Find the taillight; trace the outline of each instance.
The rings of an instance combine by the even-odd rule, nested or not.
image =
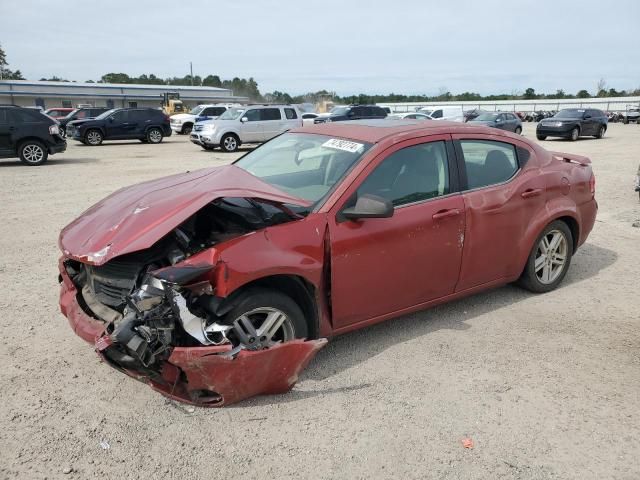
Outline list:
[[[593,197],[595,194],[595,176],[592,172],[589,183],[590,189],[590,191]]]
[[[59,126],[56,124],[49,126],[49,131],[50,135],[60,135],[60,133]]]

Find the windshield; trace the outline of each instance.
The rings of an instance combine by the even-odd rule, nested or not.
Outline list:
[[[94,118],[97,120],[105,119],[106,118],[118,109],[113,108],[115,109],[110,109],[96,117]]]
[[[496,113],[482,113],[477,117],[473,120],[482,121],[491,121],[495,120],[498,116],[500,114]]]
[[[217,118],[220,120],[235,120],[239,118],[245,111],[245,109],[237,108],[231,108],[227,110]]]
[[[558,112],[554,117],[559,118],[582,118],[586,110],[582,109],[566,109]]]
[[[205,108],[203,105],[199,105],[192,109],[189,113],[193,115],[197,115]]]
[[[65,117],[65,118],[69,119],[73,117],[79,110],[80,109],[74,109],[74,110],[68,113]]]
[[[372,145],[367,143],[341,139],[323,135],[286,133],[268,142],[239,159],[234,165],[289,194],[316,203],[322,199],[345,175]]]
[[[433,111],[434,110],[426,109],[421,109],[417,112],[427,115],[430,115]]]
[[[345,115],[348,113],[349,109],[349,107],[335,107],[330,110],[330,114],[335,115]]]

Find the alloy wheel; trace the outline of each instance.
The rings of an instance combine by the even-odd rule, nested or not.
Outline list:
[[[285,342],[295,339],[295,333],[292,321],[285,313],[278,309],[270,307],[259,307],[243,314],[233,321],[233,331],[238,342],[248,349],[253,350],[258,350],[268,348],[279,342]]]
[[[24,147],[23,152],[23,157],[26,162],[31,163],[38,163],[42,162],[44,155],[44,151],[41,146],[34,144],[29,144]]]
[[[225,138],[224,142],[224,146],[226,150],[230,151],[234,151],[237,147],[237,142],[235,138],[231,136],[229,136]]]
[[[552,230],[542,237],[537,248],[534,267],[535,273],[539,282],[546,285],[551,284],[561,275],[565,267],[568,256],[568,247],[567,240],[563,232],[556,230]]]
[[[91,145],[97,145],[101,142],[102,138],[99,132],[95,131],[92,131],[87,134],[87,142]]]
[[[157,129],[153,129],[151,130],[150,130],[148,135],[149,137],[149,141],[152,143],[158,143],[162,140],[162,136],[161,132]]]

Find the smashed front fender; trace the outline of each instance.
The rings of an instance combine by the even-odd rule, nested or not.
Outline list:
[[[256,351],[242,350],[232,357],[230,345],[199,347],[175,347],[168,359],[163,365],[160,377],[153,378],[122,368],[109,359],[105,352],[111,342],[104,342],[105,336],[96,340],[96,348],[101,357],[109,364],[135,378],[146,383],[167,397],[190,404],[206,407],[223,407],[259,395],[277,394],[289,391],[295,384],[301,371],[306,367],[320,349],[326,345],[328,339],[306,340],[300,339],[278,344],[268,349]]]

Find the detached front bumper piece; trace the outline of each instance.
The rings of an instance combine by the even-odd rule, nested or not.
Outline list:
[[[231,357],[231,345],[204,347],[176,347],[162,369],[160,377],[153,378],[140,372],[123,369],[109,357],[110,340],[108,336],[102,336],[96,342],[96,349],[103,360],[115,368],[149,385],[155,390],[168,397],[182,402],[205,407],[223,407],[259,395],[279,394],[289,391],[295,384],[301,371],[305,368],[319,350],[326,345],[327,339],[308,340],[295,340],[279,344],[268,349],[256,351],[243,350]]]

